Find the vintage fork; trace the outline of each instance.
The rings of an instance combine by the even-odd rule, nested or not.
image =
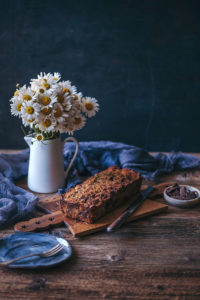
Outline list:
[[[61,251],[64,247],[64,245],[63,245],[59,243],[60,244],[58,244],[49,250],[44,252],[31,254],[23,256],[9,260],[4,262],[0,262],[0,266],[6,266],[10,264],[23,259],[26,258],[34,256],[47,257],[53,256],[54,255]]]

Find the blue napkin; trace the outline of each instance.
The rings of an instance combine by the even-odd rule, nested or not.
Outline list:
[[[19,221],[28,219],[33,216],[35,210],[35,206],[38,199],[35,195],[17,186],[13,182],[14,180],[27,175],[28,167],[29,153],[29,149],[28,149],[18,154],[1,154],[0,157],[0,228],[3,228],[11,224],[13,224]]]
[[[79,153],[75,161],[67,180],[65,189],[60,189],[59,192],[64,192],[78,183],[82,182],[82,177],[87,177],[92,175],[113,165],[120,166],[118,167],[132,169],[137,172],[138,172],[146,179],[154,181],[162,175],[177,170],[177,171],[200,168],[200,159],[193,156],[184,154],[180,152],[176,153],[172,152],[168,155],[161,153],[156,154],[152,156],[147,152],[141,148],[135,146],[107,141],[102,141],[98,142],[84,142],[80,143],[80,148]],[[73,143],[67,143],[64,148],[64,161],[68,163],[71,159],[73,155],[75,147]]]
[[[81,182],[85,178],[90,176],[113,165],[123,168],[129,168],[141,173],[143,177],[150,180],[154,180],[164,174],[169,173],[175,170],[184,170],[198,168],[200,167],[200,159],[190,155],[186,155],[182,153],[171,153],[167,155],[160,153],[153,156],[142,149],[137,147],[120,143],[116,143],[108,141],[101,141],[97,142],[81,142],[78,155],[68,176],[65,189],[59,190],[59,192],[63,192],[75,185]],[[37,201],[37,197],[31,193],[15,185],[13,181],[27,175],[29,155],[29,148],[18,154],[0,154],[0,228],[4,227],[22,220],[28,219],[34,215],[35,207]],[[65,144],[63,155],[65,166],[67,166],[73,155],[75,148],[74,143]]]

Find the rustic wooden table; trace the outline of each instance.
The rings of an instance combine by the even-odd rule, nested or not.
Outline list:
[[[104,232],[95,234],[82,238],[73,238],[67,228],[63,226],[52,229],[48,232],[63,236],[70,242],[73,248],[73,257],[60,266],[53,269],[31,270],[19,270],[0,268],[0,299],[74,299],[169,299],[200,299],[200,205],[191,209],[180,209],[169,206],[168,212],[153,216],[127,224],[115,233],[108,234]],[[176,173],[160,178],[164,181],[170,181],[189,184],[200,188],[200,171]],[[13,227],[0,231],[0,237],[13,233]],[[25,181],[20,181],[19,186],[26,187]]]

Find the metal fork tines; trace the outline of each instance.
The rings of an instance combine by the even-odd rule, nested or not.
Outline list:
[[[54,255],[61,251],[64,247],[64,245],[63,245],[59,243],[60,244],[58,244],[54,247],[47,251],[40,254],[42,255],[39,256],[44,257],[49,257]]]
[[[60,244],[58,244],[52,248],[47,251],[39,253],[35,253],[27,255],[12,259],[8,261],[2,262],[0,262],[0,266],[6,266],[10,264],[23,259],[26,258],[34,256],[46,257],[50,257],[53,256],[59,252],[64,248],[64,245],[63,245],[59,243]]]

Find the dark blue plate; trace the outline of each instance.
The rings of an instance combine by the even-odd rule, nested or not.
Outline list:
[[[0,262],[2,262],[15,258],[33,253],[39,253],[47,251],[59,243],[63,244],[65,246],[60,252],[55,255],[50,257],[44,258],[37,256],[29,257],[9,265],[8,267],[13,268],[40,268],[51,267],[61,263],[69,258],[72,254],[72,249],[69,243],[65,240],[59,237],[47,234],[27,232],[27,233],[20,232],[15,234],[6,236],[0,240]]]

